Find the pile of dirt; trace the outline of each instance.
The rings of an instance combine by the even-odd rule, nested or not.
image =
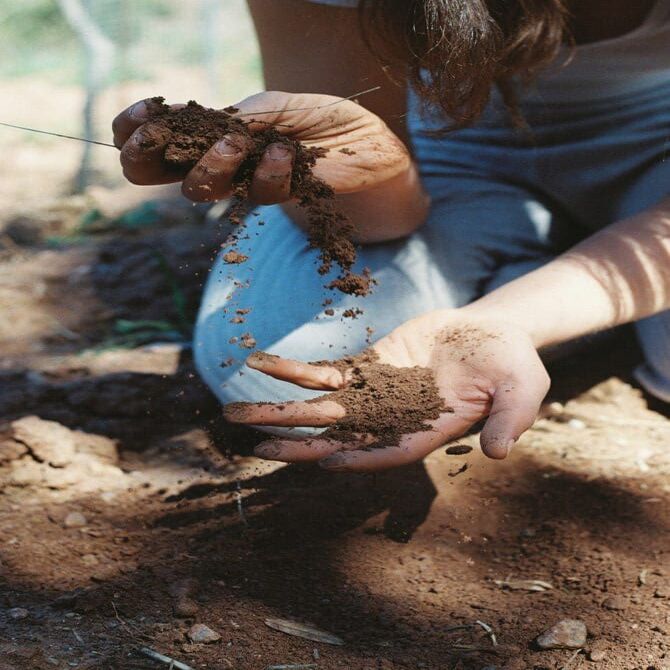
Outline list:
[[[295,155],[290,194],[306,211],[309,224],[309,247],[319,250],[319,274],[326,275],[336,265],[340,270],[339,276],[328,284],[328,288],[352,295],[363,296],[370,292],[373,282],[368,269],[359,274],[352,271],[357,255],[352,238],[354,229],[350,220],[334,206],[334,189],[312,173],[317,159],[325,155],[325,149],[309,147],[280,133],[275,127],[269,125],[266,130],[251,133],[247,127],[257,119],[244,120],[235,116],[236,109],[214,110],[190,101],[184,108],[174,109],[164,103],[163,97],[152,98],[150,106],[152,122],[146,129],[144,143],[148,148],[162,143],[166,146],[164,160],[180,175],[185,175],[217,141],[231,133],[243,137],[251,148],[237,173],[234,183],[234,196],[238,204],[232,208],[230,218],[233,223],[240,223],[254,172],[264,152],[269,145],[279,143],[289,146]]]
[[[341,404],[346,410],[346,415],[324,433],[327,438],[354,443],[360,440],[360,434],[372,435],[374,440],[365,445],[370,448],[394,446],[398,445],[402,436],[431,429],[428,422],[453,409],[446,407],[437,387],[432,371],[422,367],[398,367],[378,362],[378,355],[370,349],[358,355],[338,361],[334,365],[347,373],[351,379],[346,387],[327,395],[328,399]],[[332,361],[319,364],[333,365]]]

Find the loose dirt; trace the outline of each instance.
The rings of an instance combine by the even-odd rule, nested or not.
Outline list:
[[[567,668],[621,670],[670,666],[670,421],[649,407],[627,376],[640,355],[629,337],[596,348],[553,370],[552,403],[504,462],[490,462],[480,455],[477,434],[459,439],[472,453],[433,452],[423,463],[375,475],[327,473],[312,465],[285,466],[251,457],[251,447],[266,436],[222,424],[220,405],[198,380],[187,346],[165,344],[118,350],[102,345],[114,319],[177,319],[170,288],[156,249],[175,272],[189,311],[196,308],[211,254],[218,248],[212,230],[200,224],[96,238],[60,249],[20,248],[20,255],[0,257],[0,343],[0,670],[158,670],[166,667],[140,655],[139,647],[150,647],[198,670],[260,670],[274,665],[315,664],[315,670],[479,670],[492,666],[501,670],[558,669],[568,664],[572,650],[537,651],[532,640],[562,619],[582,619],[589,632],[587,647]],[[335,646],[291,636],[266,626],[266,619],[285,619],[338,635],[346,644]],[[198,644],[188,638],[194,624],[203,624],[222,637],[217,643]],[[87,525],[69,528],[72,513],[82,514]],[[499,645],[495,647],[478,621],[492,627]],[[531,590],[539,580],[551,588]]]
[[[146,127],[145,140],[147,147],[165,145],[164,159],[179,175],[185,175],[217,141],[231,134],[249,151],[234,180],[234,195],[238,204],[231,209],[230,220],[236,223],[241,222],[244,204],[247,200],[253,174],[264,152],[269,145],[277,143],[290,147],[295,156],[291,185],[291,195],[306,211],[309,224],[309,243],[311,248],[318,249],[320,262],[317,273],[324,275],[330,272],[335,264],[340,270],[339,276],[328,284],[328,288],[335,289],[347,294],[363,296],[370,292],[373,282],[368,269],[359,274],[352,271],[357,256],[355,245],[352,240],[354,229],[350,220],[335,207],[333,189],[314,175],[312,169],[318,159],[325,155],[325,150],[307,146],[282,134],[274,126],[252,134],[248,129],[249,124],[259,122],[253,119],[245,120],[234,116],[236,109],[217,110],[206,108],[191,100],[184,108],[174,109],[164,103],[164,98],[156,97],[150,103],[152,122]],[[241,260],[231,260],[226,262],[237,263]]]
[[[346,410],[346,416],[322,434],[324,437],[354,443],[360,442],[362,434],[373,438],[366,443],[366,448],[384,447],[398,445],[402,436],[431,429],[428,422],[453,409],[446,407],[435,383],[432,371],[419,367],[398,367],[378,362],[378,357],[374,351],[369,350],[359,355],[338,361],[337,366],[351,377],[346,388],[327,394],[327,398],[342,405]],[[327,361],[318,364],[329,365]]]

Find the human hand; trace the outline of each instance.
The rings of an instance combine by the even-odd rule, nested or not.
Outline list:
[[[481,446],[487,457],[504,459],[517,438],[533,424],[542,401],[549,387],[550,380],[529,336],[523,329],[502,320],[476,317],[463,310],[441,310],[428,313],[405,323],[371,347],[378,357],[378,362],[398,367],[420,366],[431,370],[446,410],[438,419],[428,422],[431,429],[402,436],[397,446],[365,448],[365,435],[356,445],[316,436],[303,440],[272,439],[256,447],[256,455],[264,458],[289,462],[318,461],[321,466],[334,471],[371,471],[394,467],[421,459],[437,448],[458,437],[480,420],[488,417],[481,433]],[[319,401],[266,404],[234,403],[225,408],[225,417],[232,422],[252,425],[328,427],[346,415],[345,407],[323,395]],[[306,388],[332,391],[347,388],[348,374],[335,367],[311,364],[254,354],[248,359],[247,365],[268,375]]]
[[[307,146],[328,150],[313,168],[313,174],[327,183],[337,193],[353,193],[371,188],[399,175],[410,167],[410,157],[405,146],[380,118],[355,102],[327,95],[286,93],[273,91],[254,95],[235,105],[237,115],[247,123],[250,133],[256,133],[274,125],[280,133]],[[121,161],[125,176],[133,183],[142,185],[171,183],[181,181],[184,195],[194,201],[210,201],[225,198],[231,194],[238,169],[248,155],[251,148],[248,138],[240,134],[229,134],[221,138],[187,174],[167,165],[163,159],[165,145],[157,144],[147,147],[145,140],[151,125],[151,101],[147,99],[137,103],[120,113],[113,121],[114,143],[121,151]],[[294,154],[283,142],[269,144],[258,163],[249,190],[249,198],[260,205],[289,201]]]

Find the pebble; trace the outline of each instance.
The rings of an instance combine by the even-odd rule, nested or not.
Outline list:
[[[575,418],[571,418],[567,423],[568,426],[573,429],[578,430],[582,430],[586,428],[586,424],[583,420]]]
[[[217,642],[221,640],[221,636],[206,625],[200,623],[196,623],[190,628],[187,634],[190,640],[195,643],[202,643],[207,644]]]
[[[655,589],[654,596],[657,598],[664,598],[662,599],[670,598],[670,589],[662,586]]]
[[[176,616],[187,618],[197,615],[199,608],[198,604],[191,598],[185,596],[177,599],[174,606],[174,612]]]
[[[29,614],[28,610],[24,608],[18,607],[9,609],[8,613],[11,618],[15,620],[19,620],[27,618]]]
[[[620,596],[610,596],[603,601],[602,606],[606,609],[614,611],[620,611],[625,610],[628,604],[627,600]]]
[[[536,638],[536,645],[541,649],[578,649],[584,647],[587,637],[587,629],[585,624],[581,620],[567,619],[560,621]]]
[[[71,512],[64,518],[64,526],[67,528],[78,528],[83,527],[87,525],[87,519],[82,513],[78,512]]]
[[[607,654],[605,650],[601,649],[594,649],[589,652],[587,657],[589,661],[595,662],[599,662],[605,660]]]
[[[448,455],[464,455],[469,453],[473,451],[473,447],[466,445],[457,444],[450,446],[445,449],[445,453]]]

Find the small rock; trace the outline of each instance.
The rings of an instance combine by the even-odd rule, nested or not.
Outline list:
[[[9,609],[8,613],[11,618],[15,620],[19,620],[27,618],[29,614],[28,610],[24,608],[18,607]]]
[[[536,640],[537,646],[541,649],[578,649],[584,647],[587,637],[587,629],[585,624],[581,620],[566,619],[560,621],[539,636]]]
[[[78,512],[70,512],[65,518],[63,524],[67,528],[79,528],[83,527],[87,525],[87,519],[82,513]]]
[[[207,644],[217,642],[221,640],[221,636],[206,625],[200,623],[196,623],[190,628],[187,635],[190,640],[195,643],[202,643]]]
[[[627,600],[620,596],[610,596],[603,601],[602,606],[606,609],[614,611],[620,611],[625,610],[628,604]]]
[[[193,599],[186,596],[182,596],[177,599],[174,606],[174,614],[180,617],[188,618],[196,616],[199,610],[199,606]]]
[[[464,455],[469,453],[473,451],[473,447],[466,445],[457,444],[450,446],[445,449],[445,453],[448,455]]]
[[[582,430],[586,428],[586,424],[583,420],[575,418],[571,418],[567,423],[568,426],[573,429],[578,430]]]
[[[86,554],[81,557],[83,563],[88,566],[93,566],[98,564],[99,562],[97,558],[94,554]]]
[[[606,651],[601,644],[596,643],[588,649],[587,656],[588,660],[594,662],[599,662],[605,660],[607,656],[607,652]]]
[[[654,597],[659,598],[665,599],[670,598],[670,589],[669,589],[665,587],[657,587],[654,593]]]
[[[75,443],[72,431],[61,424],[53,421],[47,421],[35,416],[27,416],[13,422],[11,426],[15,440],[27,446],[36,459],[56,467],[62,467],[70,463],[75,453]]]
[[[608,656],[604,650],[596,650],[591,652],[590,652],[588,656],[588,660],[595,662],[599,662],[604,660]]]

